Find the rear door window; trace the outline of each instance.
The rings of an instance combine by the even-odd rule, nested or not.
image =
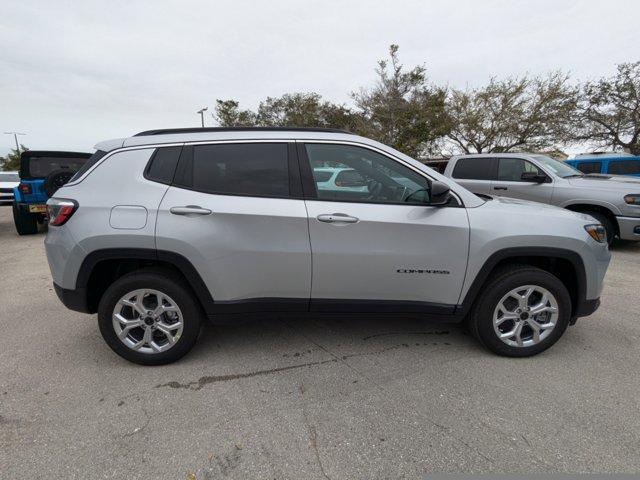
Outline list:
[[[478,158],[462,158],[457,161],[453,171],[453,178],[475,180],[493,180],[495,176],[495,164],[493,158],[483,157]]]
[[[249,196],[289,197],[289,181],[288,150],[287,143],[238,143],[236,144],[217,144],[193,146],[184,162],[181,158],[174,184],[209,193]]]
[[[610,161],[609,166],[608,173],[613,174],[627,175],[634,174],[640,174],[640,160],[621,160],[619,161]]]
[[[576,168],[582,172],[586,174],[601,173],[601,162],[596,161],[594,162],[581,162],[577,163]]]

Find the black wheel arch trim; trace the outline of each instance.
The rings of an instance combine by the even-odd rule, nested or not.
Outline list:
[[[129,259],[158,261],[168,263],[177,269],[184,277],[196,295],[202,306],[206,314],[211,314],[214,310],[214,301],[202,278],[191,262],[181,255],[176,253],[167,251],[143,248],[114,248],[112,249],[101,249],[92,252],[85,257],[79,271],[76,282],[76,290],[87,293],[87,288],[89,279],[93,270],[98,263],[107,260],[122,260]]]
[[[577,252],[565,249],[552,247],[513,247],[503,249],[493,253],[484,263],[466,294],[462,303],[456,309],[456,314],[467,315],[471,308],[492,270],[502,261],[524,257],[558,258],[568,260],[573,266],[576,272],[577,288],[577,296],[572,316],[583,311],[582,305],[586,302],[586,272],[583,259]]]

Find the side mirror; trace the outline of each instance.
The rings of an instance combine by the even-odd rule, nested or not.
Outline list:
[[[542,183],[546,183],[548,179],[546,175],[535,172],[525,172],[521,174],[521,180],[527,182]]]
[[[441,206],[446,205],[449,201],[451,196],[450,191],[450,187],[446,184],[442,182],[434,180],[431,184],[430,188],[430,192],[429,205],[434,206]]]

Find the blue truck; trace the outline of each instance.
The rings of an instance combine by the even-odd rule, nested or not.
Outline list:
[[[581,155],[575,158],[564,161],[570,165],[586,174],[624,175],[640,177],[640,156],[627,155],[623,155],[612,153],[603,154]]]
[[[37,234],[39,224],[45,224],[47,215],[46,201],[54,194],[56,190],[69,181],[76,172],[81,169],[91,155],[90,153],[53,151],[25,151],[21,155],[19,174],[20,182],[14,189],[13,214],[15,226],[19,235]]]

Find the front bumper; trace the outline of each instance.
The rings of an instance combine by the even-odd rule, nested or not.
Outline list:
[[[622,240],[627,240],[640,241],[640,217],[633,217],[617,216],[616,218],[619,228],[619,235]]]

